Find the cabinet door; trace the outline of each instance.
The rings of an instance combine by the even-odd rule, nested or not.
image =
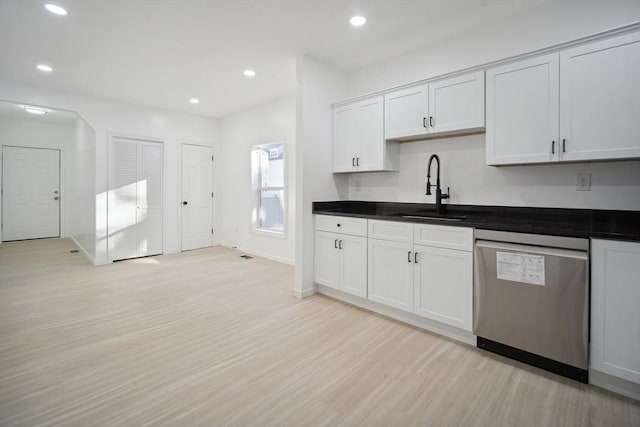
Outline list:
[[[386,147],[384,137],[384,126],[383,97],[380,96],[362,101],[358,104],[358,149],[356,155],[356,170],[361,171],[372,171],[385,169]]]
[[[341,289],[343,291],[363,298],[367,298],[367,239],[363,237],[359,237],[346,235],[338,235],[339,239],[339,245],[341,256],[340,263],[341,279],[340,277]]]
[[[373,239],[368,239],[368,296],[370,300],[391,306],[395,308],[409,312],[413,312],[413,259],[412,244]]]
[[[471,129],[483,128],[485,124],[485,87],[484,70],[474,73],[434,82],[429,84],[429,108],[428,129],[429,133],[450,132]]]
[[[340,252],[338,245],[339,236],[337,234],[319,231],[317,231],[315,237],[315,282],[319,284],[338,289],[340,280]]]
[[[414,313],[421,316],[457,327],[468,331],[472,330],[472,252],[415,245],[415,249],[417,253],[414,274],[414,286],[415,292]]]
[[[355,170],[355,162],[358,140],[358,109],[356,104],[350,104],[345,106],[335,108],[333,112],[333,145],[334,155],[333,172],[349,172]]]
[[[385,104],[385,139],[398,139],[423,135],[427,135],[428,103],[428,85],[420,85],[396,91],[389,93],[384,96]]]
[[[554,53],[505,65],[487,70],[486,151],[486,162],[490,165],[549,162],[558,160],[559,110],[559,63],[558,54]]]
[[[560,120],[561,160],[589,160],[640,157],[640,34],[637,33],[580,46],[560,53]]]
[[[591,323],[591,368],[612,375],[640,384],[640,309],[640,243],[602,240],[592,240],[591,265],[592,270]]]

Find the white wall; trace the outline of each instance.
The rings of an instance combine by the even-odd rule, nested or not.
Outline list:
[[[314,293],[315,287],[313,275],[314,257],[314,228],[311,202],[321,200],[333,200],[347,197],[347,177],[343,175],[333,175],[332,170],[333,157],[332,138],[332,111],[329,105],[346,95],[347,75],[343,71],[308,56],[301,55],[297,61],[297,119],[296,132],[297,136],[296,177],[297,190],[296,203],[296,219],[295,278],[294,295],[301,297]]]
[[[348,198],[355,200],[376,200],[433,203],[433,196],[425,196],[426,164],[431,153],[438,153],[442,161],[442,184],[451,187],[452,197],[450,203],[524,206],[638,210],[640,206],[640,161],[630,161],[497,167],[484,166],[485,135],[477,135],[400,144],[400,173],[386,173],[350,174]],[[640,2],[622,0],[614,2],[573,1],[553,2],[519,17],[431,46],[419,51],[356,70],[349,75],[350,97],[499,60],[634,22],[640,21]],[[588,192],[576,191],[576,173],[588,173],[592,175],[592,190]]]
[[[70,235],[91,260],[95,260],[96,254],[96,208],[95,197],[96,141],[96,132],[81,118],[77,118],[74,127],[74,136],[72,156],[73,166],[71,172],[71,182],[69,186],[71,191],[72,207],[69,212],[70,224]]]
[[[220,145],[217,165],[219,182],[218,191],[219,210],[217,227],[220,231],[220,243],[226,246],[235,247],[246,252],[292,264],[294,260],[295,239],[296,161],[296,97],[294,93],[225,117],[220,122]],[[285,144],[286,204],[286,232],[284,238],[267,235],[252,230],[252,215],[253,205],[251,182],[251,146],[272,143],[281,142]]]
[[[61,227],[60,231],[62,237],[68,237],[70,233],[70,221],[68,213],[72,210],[71,184],[73,177],[73,146],[74,136],[73,127],[65,125],[49,123],[40,123],[29,120],[2,119],[0,121],[0,145],[7,145],[37,148],[46,148],[57,149],[61,150],[60,159],[61,174],[60,181],[61,202],[60,211]],[[2,175],[2,165],[0,161],[0,178]],[[2,198],[0,198],[0,210],[1,208]]]
[[[0,97],[9,101],[39,105],[74,111],[81,115],[96,132],[96,164],[95,175],[96,203],[96,244],[95,261],[99,264],[107,262],[107,236],[108,144],[109,134],[144,137],[164,141],[163,248],[164,253],[180,251],[180,222],[179,185],[180,145],[177,141],[198,143],[215,147],[217,141],[218,129],[217,121],[209,118],[132,105],[61,92],[14,84],[6,81],[0,81]]]

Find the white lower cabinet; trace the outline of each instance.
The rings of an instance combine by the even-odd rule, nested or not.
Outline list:
[[[469,331],[472,331],[472,252],[434,247],[415,245],[414,250],[414,313],[447,324]]]
[[[592,239],[591,248],[591,269],[592,273],[591,288],[591,357],[590,368],[640,385],[640,243]]]
[[[372,239],[368,239],[368,246],[369,255],[368,264],[368,291],[370,300],[409,312],[413,312],[413,274],[412,243]]]
[[[315,268],[315,282],[319,284],[343,291],[363,298],[367,298],[367,241],[366,237],[348,235],[323,231],[316,231]]]

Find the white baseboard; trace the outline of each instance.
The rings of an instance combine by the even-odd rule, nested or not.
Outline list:
[[[313,295],[317,293],[317,289],[315,287],[313,288],[308,289],[304,290],[301,290],[301,291],[294,288],[292,292],[294,296],[300,299],[303,299],[309,296]]]
[[[377,313],[409,324],[464,343],[476,347],[476,336],[470,332],[466,331],[409,313],[372,301],[321,285],[316,285],[319,293]]]
[[[608,374],[593,370],[589,370],[589,383],[599,387],[622,395],[640,401],[640,385]]]
[[[76,239],[73,235],[69,236],[69,237],[84,256],[95,266],[100,265],[96,261]]]
[[[220,245],[227,248],[234,249],[241,252],[251,255],[290,265],[294,265],[294,261],[291,259],[274,255],[267,253],[243,247],[237,247],[234,245],[227,242],[222,242]]]

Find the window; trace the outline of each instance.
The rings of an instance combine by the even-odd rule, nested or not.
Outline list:
[[[254,229],[275,234],[284,235],[285,222],[285,155],[284,143],[253,146],[251,158],[252,168],[252,185],[254,196],[253,213],[252,217]]]

